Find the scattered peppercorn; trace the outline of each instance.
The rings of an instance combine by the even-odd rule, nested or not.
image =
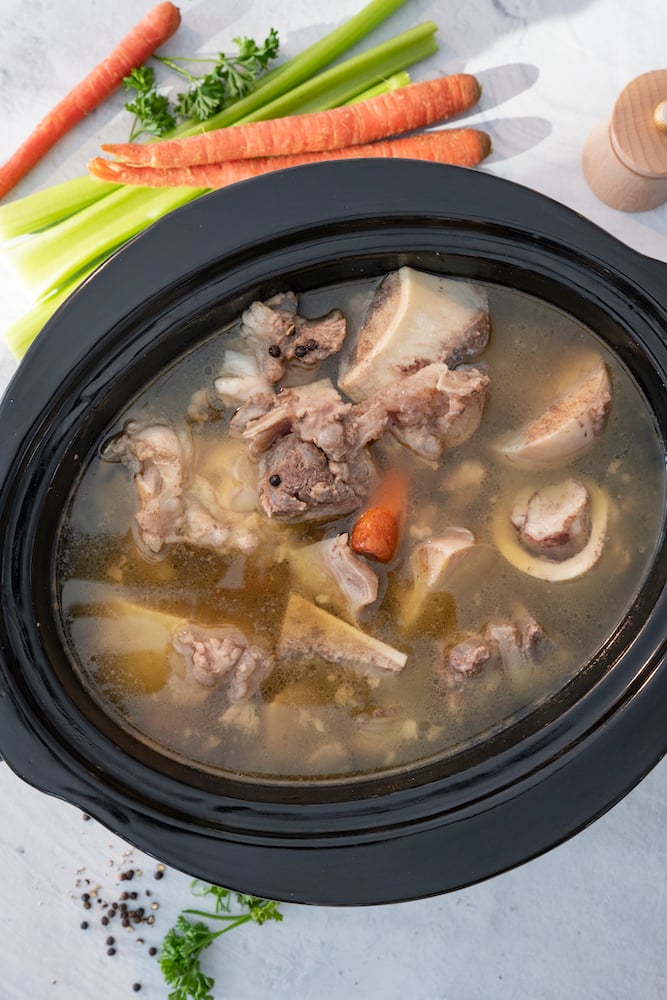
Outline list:
[[[307,348],[304,344],[300,344],[295,347],[294,352],[295,356],[299,358],[303,358],[307,352]]]
[[[279,358],[281,355],[281,349],[278,344],[273,344],[269,346],[268,351],[269,355],[274,358]]]
[[[138,983],[134,983],[132,987],[133,991],[138,993],[141,989],[141,984]]]
[[[106,942],[105,942],[107,946],[111,946],[115,944],[115,940],[113,936],[109,936],[108,938],[107,936]]]
[[[89,925],[87,921],[82,921],[80,925],[80,928],[84,930],[88,928]]]
[[[274,474],[269,477],[269,483],[272,487],[276,487],[280,486],[282,480],[279,474]],[[156,878],[158,877],[156,873]]]
[[[109,947],[106,952],[108,956],[112,956],[116,954],[116,949],[113,947]]]
[[[148,954],[151,956],[155,956],[157,954],[158,950],[155,946],[151,946],[148,950]]]

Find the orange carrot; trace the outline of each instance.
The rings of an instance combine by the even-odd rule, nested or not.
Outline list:
[[[148,143],[105,144],[101,148],[127,164],[172,168],[240,159],[316,152],[363,144],[415,130],[449,118],[470,108],[478,101],[481,91],[476,77],[466,74],[457,74],[399,88],[358,103],[324,111],[232,126],[182,138]]]
[[[395,467],[387,472],[372,495],[367,505],[356,522],[351,532],[350,543],[352,550],[382,563],[388,563],[396,553],[408,498],[408,485],[406,475]]]
[[[81,81],[42,119],[23,143],[0,169],[0,198],[7,194],[63,136],[121,85],[123,79],[133,68],[141,66],[159,47],[175,33],[180,23],[180,10],[170,2],[163,2],[152,8],[142,20],[125,36],[108,57],[101,62]]]
[[[150,187],[194,187],[202,189],[216,189],[272,171],[319,161],[358,158],[385,157],[416,159],[472,167],[480,163],[492,151],[489,136],[484,132],[472,129],[451,129],[424,133],[406,138],[383,141],[322,152],[226,161],[214,164],[168,169],[148,167],[135,167],[103,158],[95,158],[89,162],[88,169],[95,176],[106,181]]]

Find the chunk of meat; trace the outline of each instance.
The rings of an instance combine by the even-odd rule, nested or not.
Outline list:
[[[253,395],[263,392],[271,392],[272,384],[268,378],[260,371],[260,366],[254,356],[230,349],[224,352],[221,371],[213,384],[214,392],[224,405],[229,407],[242,405]]]
[[[242,702],[252,696],[274,668],[275,661],[271,653],[262,646],[250,643],[242,631],[232,626],[213,628],[206,628],[194,625],[187,625],[177,631],[172,640],[175,651],[184,657],[187,669],[196,683],[209,689],[224,680],[228,683],[229,697],[232,702]]]
[[[352,454],[348,463],[337,463],[330,461],[326,453],[315,445],[301,440],[296,433],[290,433],[277,440],[273,446],[260,457],[258,487],[261,508],[268,517],[285,522],[305,520],[323,520],[350,513],[360,506],[375,480],[375,466],[368,452],[364,450]]]
[[[511,515],[512,524],[517,528],[521,544],[530,551],[542,556],[559,561],[569,558],[582,551],[591,536],[591,506],[590,497],[584,485],[578,480],[569,478],[562,482],[540,488],[529,497],[528,501],[515,505]]]
[[[484,636],[492,650],[499,656],[504,670],[510,676],[520,674],[528,664],[539,664],[555,651],[555,643],[546,632],[525,609],[519,608],[512,621],[490,621],[484,631]]]
[[[491,658],[492,652],[488,642],[480,635],[470,635],[449,647],[446,653],[446,664],[449,670],[460,676],[471,676],[480,672],[483,667]]]
[[[112,439],[103,450],[105,459],[125,462],[132,472],[139,506],[135,514],[136,535],[141,548],[148,553],[158,555],[163,549],[167,539],[181,532],[186,508],[184,490],[193,456],[192,440],[189,431],[158,423],[145,426],[132,422],[127,424],[122,434]]]
[[[483,413],[489,377],[477,368],[451,370],[442,362],[428,365],[396,382],[353,408],[354,417],[358,424],[360,439],[376,440],[385,429],[417,455],[428,460],[437,460],[446,449],[462,444],[473,434],[479,425]]]
[[[289,556],[291,571],[301,590],[319,604],[329,605],[349,618],[357,619],[361,612],[377,599],[379,585],[378,576],[369,564],[355,554],[350,547],[348,533],[343,533],[303,547],[293,548]]]
[[[562,465],[582,454],[602,432],[606,423],[611,404],[611,385],[606,366],[602,358],[598,356],[581,373],[580,366],[565,380],[567,384],[558,398],[535,420],[500,444],[499,449],[510,461],[520,466],[540,468]]]
[[[375,481],[375,466],[367,449],[358,443],[354,424],[351,420],[351,404],[344,402],[329,380],[321,380],[310,385],[285,389],[276,394],[262,394],[251,398],[234,416],[230,424],[231,433],[240,435],[247,443],[251,454],[259,459],[258,491],[261,508],[268,517],[283,521],[323,519],[348,513],[359,507]]]
[[[217,502],[214,489],[203,478],[192,476],[193,446],[188,428],[177,429],[165,424],[142,425],[131,421],[122,433],[108,443],[103,452],[105,459],[124,462],[133,474],[137,503],[133,526],[137,547],[149,560],[165,556],[169,546],[179,542],[222,550],[250,552],[258,548],[261,537],[256,513],[243,514],[224,509]]]
[[[392,385],[403,376],[436,361],[444,362],[450,366],[466,361],[480,353],[487,344],[490,330],[487,296],[483,289],[468,282],[415,270],[406,266],[388,274],[380,283],[372,299],[354,345],[341,366],[339,384],[351,399],[359,401]]]
[[[328,663],[346,666],[363,675],[372,675],[382,671],[397,672],[403,669],[407,661],[407,655],[311,603],[296,593],[291,593],[276,651],[278,657],[286,661],[297,661],[306,657],[317,657]]]
[[[264,302],[256,301],[242,314],[240,334],[253,350],[261,374],[272,384],[279,382],[285,375],[287,365],[292,362],[306,369],[312,369],[332,354],[340,350],[346,335],[346,317],[340,310],[335,309],[323,317],[307,318],[298,314],[296,296],[290,292],[275,297]]]

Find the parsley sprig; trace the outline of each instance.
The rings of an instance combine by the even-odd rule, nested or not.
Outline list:
[[[183,57],[154,57],[160,62],[186,79],[188,89],[178,94],[174,104],[158,90],[153,68],[144,66],[134,70],[122,81],[125,87],[136,92],[134,100],[125,104],[125,108],[134,115],[130,136],[130,142],[143,133],[158,137],[162,136],[182,121],[188,119],[203,122],[253,91],[259,78],[279,52],[278,32],[272,27],[261,45],[247,36],[237,36],[233,40],[238,52],[233,55],[219,54],[213,59],[199,59]],[[184,64],[213,63],[213,68],[201,75],[191,71]]]
[[[283,917],[276,902],[195,881],[192,886],[194,894],[198,897],[212,899],[214,907],[213,912],[196,909],[185,909],[178,917],[175,925],[167,933],[163,941],[159,962],[165,981],[172,988],[168,1000],[215,1000],[211,991],[215,983],[213,978],[204,974],[200,966],[200,957],[203,951],[223,934],[251,921],[261,925],[270,920],[281,921]],[[191,922],[185,914],[224,922],[224,927],[214,930],[201,921]]]

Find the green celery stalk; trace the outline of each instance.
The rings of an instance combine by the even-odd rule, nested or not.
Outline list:
[[[363,91],[347,102],[349,105],[371,99],[375,97],[393,90],[402,88],[411,84],[411,76],[405,71],[394,74],[381,81],[368,89]]]
[[[6,257],[38,299],[46,297],[94,260],[119,245],[168,212],[204,193],[204,189],[190,188],[149,189],[124,187],[68,219],[30,238],[7,248]],[[437,50],[435,38],[436,24],[427,22],[395,37],[318,75],[299,88],[297,97],[288,96],[240,120],[256,120],[308,110],[322,110],[344,103],[393,72],[399,71]]]
[[[432,22],[425,22],[390,39],[319,74],[239,120],[238,124],[331,108],[345,103],[370,86],[388,76],[433,55],[439,49],[435,36],[438,27]]]
[[[0,239],[8,240],[34,233],[58,222],[119,189],[119,185],[111,184],[89,175],[71,179],[26,196],[0,207]]]

